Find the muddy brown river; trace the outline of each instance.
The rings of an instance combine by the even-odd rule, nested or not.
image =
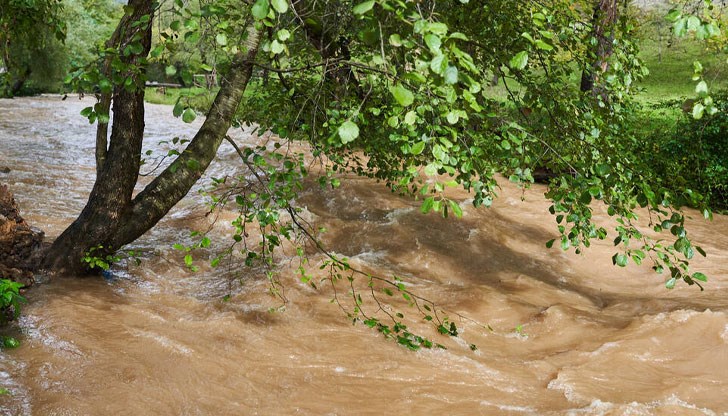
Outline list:
[[[409,351],[363,325],[353,325],[334,304],[329,288],[314,290],[300,282],[289,262],[281,261],[280,274],[288,301],[283,312],[267,312],[282,303],[268,294],[268,282],[259,271],[244,271],[232,285],[230,268],[189,272],[172,244],[188,239],[189,231],[209,226],[202,197],[193,191],[161,223],[131,247],[141,253],[141,265],[116,268],[105,278],[63,278],[34,288],[13,334],[22,342],[20,348],[0,351],[0,386],[12,392],[0,397],[0,415],[348,415],[416,414],[469,415],[728,415],[728,218],[719,216],[712,222],[689,220],[691,234],[709,255],[693,264],[711,277],[704,292],[683,285],[671,291],[664,288],[664,279],[645,267],[616,268],[611,265],[612,243],[597,243],[582,256],[544,248],[544,243],[556,234],[540,185],[524,192],[506,182],[492,209],[475,209],[461,193],[464,219],[445,219],[420,214],[417,202],[391,194],[386,188],[367,179],[345,178],[337,191],[308,188],[299,199],[310,220],[329,229],[323,240],[327,247],[374,274],[402,276],[411,289],[448,310],[490,325],[491,331],[451,315],[460,328],[462,338],[441,337],[418,323],[417,314],[405,309],[408,319],[448,349]],[[41,97],[0,101],[0,165],[12,169],[0,177],[14,193],[27,220],[54,238],[69,224],[84,204],[94,178],[94,127],[77,114],[93,101]],[[190,136],[195,128],[172,117],[170,107],[148,105],[146,143],[154,148],[160,140]],[[209,175],[219,177],[237,171],[234,150],[224,144]],[[213,231],[225,235],[227,218],[224,212]],[[250,135],[235,132],[240,144],[257,140]]]

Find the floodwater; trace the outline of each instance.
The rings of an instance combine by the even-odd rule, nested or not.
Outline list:
[[[188,242],[189,231],[210,226],[201,195],[193,191],[158,226],[133,245],[143,263],[119,268],[105,278],[57,279],[33,289],[14,333],[22,343],[18,349],[0,351],[0,386],[12,392],[0,398],[0,415],[370,415],[393,414],[574,415],[728,415],[728,218],[719,216],[712,222],[690,220],[690,232],[709,255],[694,264],[711,277],[704,292],[683,285],[671,291],[664,288],[664,277],[653,274],[648,267],[613,268],[611,242],[596,244],[582,256],[544,248],[544,243],[556,234],[540,185],[524,192],[506,182],[492,209],[474,209],[462,193],[463,219],[421,215],[417,202],[397,196],[369,179],[344,178],[338,191],[309,187],[298,201],[310,221],[325,228],[324,245],[376,276],[400,276],[414,292],[436,302],[459,327],[461,338],[442,337],[424,325],[416,311],[399,304],[408,324],[448,348],[411,352],[361,324],[353,325],[331,300],[334,292],[324,284],[317,291],[298,281],[292,262],[281,261],[280,276],[286,295],[285,311],[268,312],[282,303],[268,294],[269,285],[261,270],[202,269],[195,274],[186,269],[174,242]],[[54,238],[82,208],[93,181],[93,128],[77,113],[93,101],[44,97],[0,101],[0,165],[12,169],[0,179],[11,187],[27,220]],[[150,105],[147,112],[147,144],[158,149],[158,141],[190,136],[194,128],[172,117],[170,107]],[[217,177],[237,172],[234,151],[224,143],[212,174]],[[212,231],[223,239],[232,213],[222,213]],[[239,131],[234,135],[241,145],[257,140]],[[457,317],[458,313],[490,326],[492,331]],[[373,300],[365,296],[363,307],[374,312]],[[312,257],[310,269],[316,274],[318,256]],[[337,292],[345,295],[349,287],[342,283]]]

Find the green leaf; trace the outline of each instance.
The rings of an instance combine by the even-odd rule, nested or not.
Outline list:
[[[687,32],[687,23],[688,19],[686,17],[682,16],[678,18],[677,18],[673,25],[673,31],[675,35],[675,36],[680,37],[684,36]]]
[[[458,81],[458,71],[457,67],[453,66],[448,66],[443,76],[444,76],[444,80],[446,84],[456,84]]]
[[[170,65],[166,67],[165,68],[165,74],[168,76],[172,76],[176,74],[177,72],[176,66]]]
[[[693,279],[705,282],[707,282],[707,276],[704,274],[700,272],[695,272],[692,276]]]
[[[280,14],[286,13],[288,10],[288,1],[286,0],[271,0],[271,4],[274,9]]]
[[[528,51],[521,51],[512,58],[509,63],[509,66],[514,69],[523,70],[527,66],[528,62]]]
[[[695,92],[700,96],[704,96],[708,94],[708,88],[707,83],[703,80],[702,80],[696,85]]]
[[[268,16],[269,10],[269,0],[257,0],[250,10],[254,18],[261,20]]]
[[[687,23],[687,27],[688,31],[697,30],[701,23],[700,19],[696,16],[693,15],[688,18]]]
[[[422,153],[426,145],[424,141],[420,141],[422,142],[418,142],[413,145],[412,146],[410,152],[413,155],[418,155]]]
[[[199,29],[199,23],[197,20],[189,19],[185,19],[184,24],[185,28],[191,31],[195,31],[195,30]]]
[[[628,257],[624,254],[615,254],[613,257],[613,264],[617,265],[621,267],[625,267],[628,263]]]
[[[430,67],[433,72],[440,75],[444,75],[444,73],[448,66],[448,62],[446,56],[440,54],[435,55],[430,63]]]
[[[414,94],[408,89],[401,85],[397,85],[390,88],[390,92],[394,97],[395,99],[401,106],[406,107],[410,105],[414,102]]]
[[[692,113],[693,118],[697,120],[701,119],[703,117],[705,108],[703,104],[699,103],[696,103],[693,108]]]
[[[673,289],[675,286],[676,282],[676,278],[672,278],[668,280],[665,285],[667,289]]]
[[[291,35],[289,31],[286,29],[281,29],[276,33],[276,37],[282,42],[284,42],[289,39]]]
[[[426,30],[432,33],[440,35],[444,35],[447,34],[448,28],[449,27],[445,24],[440,22],[434,22],[430,23],[425,24],[425,30]]]
[[[448,113],[446,117],[449,124],[456,124],[459,120],[459,115],[456,113],[452,111]]]
[[[368,0],[370,1],[365,1],[355,6],[352,10],[354,14],[360,14],[358,15],[364,14],[370,11],[373,7],[376,1],[372,0]]]
[[[172,110],[174,116],[177,117],[181,116],[184,110],[184,106],[181,101],[177,101],[173,108],[173,112]]]
[[[226,34],[222,33],[220,33],[216,35],[216,43],[222,46],[226,46],[227,44],[227,38]]]
[[[343,123],[338,129],[338,133],[340,137],[343,144],[346,144],[356,139],[359,135],[359,126],[350,120]]]
[[[542,50],[547,51],[551,51],[554,49],[553,46],[540,39],[538,40],[536,40],[535,43],[536,47]]]
[[[455,201],[451,200],[449,200],[449,204],[453,212],[456,216],[457,218],[461,218],[463,214],[462,209],[459,204]]]
[[[682,16],[681,10],[673,9],[669,11],[670,12],[666,15],[665,19],[671,22],[675,22],[676,20]]]
[[[429,49],[434,53],[438,52],[440,51],[441,41],[440,37],[435,34],[428,34],[424,36],[424,38],[425,42]]]
[[[15,338],[11,337],[3,337],[3,346],[6,348],[16,348],[21,344]]]
[[[413,125],[415,122],[417,118],[416,114],[414,111],[410,111],[405,115],[404,122],[408,125]]]
[[[420,209],[423,214],[427,214],[428,213],[432,210],[434,203],[435,202],[433,197],[427,197],[423,202]]]
[[[183,112],[182,116],[182,120],[186,123],[190,123],[193,122],[196,118],[196,114],[194,110],[190,108],[188,108]]]
[[[284,45],[279,42],[277,41],[279,40],[273,40],[270,46],[271,48],[271,52],[276,55],[279,54],[284,51]]]

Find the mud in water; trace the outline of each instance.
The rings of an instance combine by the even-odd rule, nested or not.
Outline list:
[[[448,414],[579,415],[716,415],[728,413],[728,218],[717,216],[712,223],[691,219],[689,231],[709,256],[694,263],[711,278],[704,292],[683,286],[668,292],[663,279],[646,267],[613,268],[611,243],[596,244],[582,256],[544,249],[544,243],[555,236],[554,220],[548,214],[542,186],[524,192],[505,182],[493,209],[474,209],[462,193],[463,220],[420,215],[417,202],[394,195],[381,185],[365,179],[345,178],[337,191],[308,188],[299,201],[315,224],[327,227],[324,244],[370,274],[401,276],[410,288],[453,313],[461,313],[491,326],[491,331],[450,315],[460,328],[462,338],[452,339],[430,334],[448,348],[410,352],[362,325],[352,325],[331,301],[332,292],[324,287],[316,291],[298,281],[289,264],[283,261],[281,278],[289,301],[284,312],[267,312],[281,302],[268,294],[268,282],[256,272],[241,276],[242,283],[229,284],[230,269],[189,273],[172,243],[186,240],[190,230],[209,226],[201,196],[193,191],[166,219],[133,246],[142,256],[142,265],[116,269],[105,278],[60,279],[34,289],[15,334],[23,342],[19,349],[0,351],[0,386],[12,392],[0,398],[0,414],[7,415],[255,415],[291,414],[314,415]],[[93,181],[93,128],[78,113],[93,101],[46,97],[0,101],[0,165],[11,169],[0,178],[13,191],[27,220],[45,231],[49,240],[60,233],[82,208]],[[160,150],[159,141],[190,137],[196,128],[172,117],[170,107],[150,105],[147,111],[147,145]],[[218,177],[236,172],[234,151],[224,145],[210,175]],[[422,328],[414,311],[404,309],[414,328]],[[235,135],[241,144],[255,140],[239,131]],[[225,213],[215,227],[224,235]]]

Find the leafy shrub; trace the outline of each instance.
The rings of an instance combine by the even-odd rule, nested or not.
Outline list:
[[[7,279],[0,279],[0,308],[4,313],[0,315],[0,322],[4,323],[10,318],[16,318],[20,312],[20,303],[25,302],[26,301],[24,297],[20,295],[19,290],[24,285]]]
[[[717,210],[728,210],[728,91],[722,91],[713,96],[719,110],[716,114],[697,120],[692,117],[689,111],[683,111],[683,115],[674,127],[666,131],[657,129],[649,137],[653,150],[648,162],[658,175],[662,176],[665,186],[672,189],[687,188],[697,191],[705,196],[708,205]],[[662,104],[676,108],[690,108],[690,102],[682,103],[674,101]]]
[[[13,281],[5,279],[0,279],[0,323],[5,323],[10,320],[16,318],[20,312],[20,304],[27,301],[24,297],[20,295],[19,290],[23,285]],[[13,348],[19,345],[18,341],[12,337],[0,335],[0,347]]]

